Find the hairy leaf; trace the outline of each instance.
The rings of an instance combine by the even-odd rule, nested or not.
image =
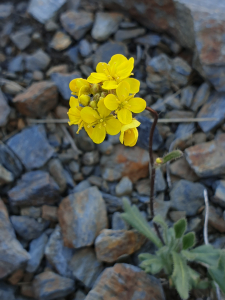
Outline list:
[[[183,249],[185,250],[191,248],[195,245],[195,241],[196,239],[195,234],[194,232],[191,232],[187,233],[187,234],[183,236],[182,245],[183,243]]]
[[[179,158],[183,156],[183,155],[182,151],[178,150],[175,150],[168,153],[168,154],[161,158],[157,158],[155,162],[155,166],[156,168],[162,166],[160,165],[166,164],[166,163]]]
[[[144,269],[145,271],[148,270],[149,270],[148,272],[152,273],[150,274],[155,274],[159,272],[163,269],[163,263],[161,259],[155,255],[154,257],[153,255],[153,258],[145,260],[140,264],[140,267]]]
[[[191,268],[192,267],[187,266],[188,268],[189,273],[190,277],[190,283],[192,288],[195,288],[199,282],[200,280],[200,274]]]
[[[162,227],[163,231],[163,237],[166,244],[168,243],[168,226],[164,220],[161,215],[158,215],[154,217],[153,222],[158,224]]]
[[[179,220],[174,224],[175,237],[178,239],[182,237],[186,230],[187,226],[187,222],[185,218],[183,218]]]
[[[145,261],[143,260],[151,259],[155,257],[156,256],[149,253],[141,253],[141,255],[140,253],[138,257],[140,261]]]
[[[221,256],[219,260],[219,263],[217,267],[212,267],[208,269],[208,271],[213,280],[218,284],[221,290],[225,293],[225,251],[223,250],[221,254]]]

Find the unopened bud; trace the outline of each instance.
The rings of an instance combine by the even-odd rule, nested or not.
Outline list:
[[[159,156],[156,160],[156,163],[159,164],[163,164],[163,158],[159,158]]]
[[[84,94],[79,97],[79,101],[83,106],[87,106],[89,104],[90,100],[90,96]]]
[[[92,84],[91,88],[91,92],[93,95],[99,92],[100,91],[100,87],[99,84]]]
[[[97,102],[93,100],[90,102],[90,106],[94,109],[97,108]]]
[[[96,93],[93,98],[93,100],[98,101],[100,97],[100,93]]]
[[[105,98],[108,94],[107,92],[102,92],[101,95],[101,97]]]

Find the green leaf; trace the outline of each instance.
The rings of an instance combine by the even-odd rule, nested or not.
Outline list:
[[[148,222],[147,222],[138,209],[134,204],[131,208],[131,206],[129,202],[125,197],[123,200],[123,205],[125,213],[121,214],[121,217],[128,223],[142,234],[148,238],[150,240],[159,248],[163,246],[161,241],[154,232],[149,226]]]
[[[173,282],[179,294],[182,299],[188,299],[189,295],[190,285],[190,280],[191,280],[189,271],[186,260],[179,254],[177,252],[173,251],[172,254],[174,266],[172,277]]]
[[[191,248],[195,245],[195,241],[196,239],[195,234],[194,232],[190,232],[184,236],[183,237],[182,244],[183,242],[183,249],[185,250]]]
[[[188,265],[188,269],[190,277],[190,283],[192,288],[195,288],[199,282],[200,280],[200,274],[194,270],[190,267]]]
[[[166,164],[166,163],[179,158],[183,156],[183,152],[179,150],[175,150],[173,151],[172,151],[167,154],[163,157],[161,158],[157,158],[155,164],[155,166],[156,168],[162,166],[160,165]]]
[[[186,230],[187,226],[187,222],[185,218],[183,218],[179,220],[174,224],[175,237],[178,239],[182,237]]]
[[[164,220],[161,215],[158,215],[153,218],[153,222],[158,224],[162,227],[163,231],[163,240],[164,238],[166,245],[168,241],[168,226]]]
[[[225,293],[225,251],[223,250],[221,254],[221,256],[219,260],[219,263],[217,267],[212,267],[208,269],[208,271],[213,280],[218,284],[221,290]]]
[[[159,272],[163,269],[163,263],[161,259],[155,255],[150,259],[144,260],[140,265],[140,267],[144,269],[145,271],[148,270],[151,274],[155,274]]]
[[[138,257],[140,261],[144,261],[145,260],[150,259],[155,256],[149,253],[141,253],[141,255],[140,253]]]

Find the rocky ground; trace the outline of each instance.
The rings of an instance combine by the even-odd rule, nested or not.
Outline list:
[[[134,76],[141,81],[140,96],[144,98],[150,106],[159,112],[161,120],[155,131],[153,149],[156,157],[178,148],[184,151],[184,157],[170,164],[170,181],[166,175],[166,169],[157,169],[156,182],[155,214],[161,214],[170,225],[185,215],[188,221],[188,230],[197,232],[198,244],[203,244],[204,201],[203,190],[207,188],[210,200],[209,229],[209,240],[216,247],[225,248],[225,98],[222,83],[212,80],[212,69],[216,75],[219,67],[207,64],[207,53],[192,45],[184,43],[185,35],[175,40],[169,27],[152,18],[148,21],[156,24],[148,27],[147,19],[128,6],[133,18],[118,10],[118,6],[107,9],[97,1],[87,1],[65,0],[44,1],[40,0],[4,2],[0,2],[0,59],[2,75],[0,79],[0,196],[0,300],[56,299],[61,300],[95,300],[99,299],[128,300],[179,299],[174,291],[169,291],[167,282],[146,274],[139,267],[138,254],[147,251],[154,253],[154,246],[133,230],[121,219],[122,197],[126,197],[140,209],[145,217],[150,220],[148,206],[150,190],[149,183],[148,135],[152,120],[146,111],[138,117],[141,122],[138,144],[132,148],[121,146],[118,136],[110,137],[100,145],[95,145],[83,131],[76,135],[76,126],[69,127],[66,123],[56,123],[54,119],[67,119],[68,101],[70,94],[68,83],[76,77],[86,77],[92,72],[99,61],[108,62],[111,56],[118,53],[135,58]],[[206,299],[210,292],[192,291],[190,299]],[[210,121],[184,122],[186,118],[210,118],[217,118]],[[194,60],[197,52],[202,68],[211,72],[201,73]],[[201,36],[199,27],[193,26],[197,37]],[[168,33],[157,33],[161,25]],[[39,123],[32,119],[46,119],[47,123]]]

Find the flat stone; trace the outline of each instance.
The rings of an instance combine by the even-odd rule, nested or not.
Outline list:
[[[30,45],[31,41],[31,37],[30,39],[29,35],[22,31],[18,31],[10,35],[10,37],[12,41],[16,46],[19,50],[23,50],[27,48]]]
[[[41,217],[41,209],[40,207],[30,206],[28,207],[22,207],[20,213],[23,216],[27,216],[37,219],[40,217]]]
[[[76,11],[70,10],[72,11],[67,11],[61,14],[60,19],[61,23],[64,28],[69,34],[73,36],[74,39],[78,40],[84,36],[91,28],[93,23],[93,19],[94,19],[93,13],[80,10],[81,11]]]
[[[124,29],[119,29],[116,33],[114,38],[116,39],[114,40],[119,42],[131,39],[136,38],[145,34],[146,30],[145,28],[138,28],[134,29],[128,29],[130,30]]]
[[[135,231],[104,229],[99,235],[96,239],[95,244],[95,249],[97,257],[99,261],[103,261],[109,263],[115,262],[117,259],[123,255],[130,255],[136,251],[142,246],[145,241],[145,237],[139,233]]]
[[[84,284],[88,289],[92,288],[96,280],[100,274],[103,270],[103,265],[98,259],[97,261],[96,255],[94,249],[90,248],[83,248],[81,249],[76,251],[73,256],[69,263],[69,265],[72,271],[74,278],[78,280]]]
[[[80,72],[76,72],[78,71],[69,74],[55,73],[51,74],[51,78],[55,83],[60,93],[65,100],[69,100],[71,95],[71,90],[70,92],[69,85],[70,81],[71,81],[76,78],[80,78],[81,76]]]
[[[101,158],[100,163],[102,170],[102,177],[107,180],[110,181],[118,180],[125,176],[127,176],[133,183],[142,178],[147,178],[149,171],[149,155],[147,151],[140,148],[136,146],[132,148],[121,145],[116,145],[112,154],[110,155],[103,155]]]
[[[159,215],[165,220],[166,220],[168,213],[171,207],[171,201],[164,201],[165,195],[164,197],[164,193],[161,193],[155,198],[154,203],[154,209],[155,215]]]
[[[58,214],[60,226],[61,226],[63,235],[64,245],[71,248],[80,248],[80,247],[93,245],[95,239],[98,235],[101,230],[108,227],[106,208],[104,201],[99,191],[96,187],[92,187],[87,189],[82,192],[71,194],[67,197],[63,199],[59,206]]]
[[[71,45],[72,41],[72,39],[68,35],[61,31],[57,31],[53,37],[50,43],[50,47],[58,51],[61,51],[66,49]]]
[[[217,183],[216,181],[217,185],[215,191],[213,202],[217,203],[218,204],[222,207],[225,208],[225,180],[219,180]]]
[[[61,64],[59,65],[58,65],[50,67],[46,74],[48,78],[49,77],[51,76],[51,74],[56,73],[61,73],[63,74],[68,73],[68,65],[66,64]]]
[[[60,276],[50,271],[46,271],[36,276],[33,282],[33,286],[35,295],[36,298],[44,300],[49,300],[66,296],[71,293],[75,290],[75,285],[74,280]]]
[[[180,158],[174,162],[173,161],[170,165],[170,173],[175,176],[177,176],[183,179],[185,179],[189,181],[193,181],[194,182],[198,180],[199,178],[195,173],[190,167],[185,157],[181,157],[183,158]]]
[[[76,295],[74,299],[72,300],[85,300],[86,296],[82,291],[78,290],[76,293]]]
[[[225,220],[217,213],[215,208],[211,206],[209,208],[209,225],[216,229],[218,231],[222,233],[224,233],[225,231]]]
[[[45,221],[46,220],[53,222],[57,222],[58,220],[58,208],[55,206],[43,205],[42,208],[42,217]]]
[[[10,172],[0,164],[0,186],[10,183],[14,181],[14,177],[12,173]]]
[[[27,71],[44,70],[46,69],[49,64],[51,60],[50,56],[45,52],[43,50],[39,49],[34,53],[30,55],[26,55],[25,58],[25,68]]]
[[[193,102],[191,108],[192,110],[196,112],[200,107],[206,103],[209,97],[210,93],[211,86],[206,82],[204,82],[198,89],[194,97]]]
[[[23,278],[24,277],[24,273],[25,273],[23,269],[19,269],[17,270],[11,274],[7,281],[11,284],[13,285],[17,285]]]
[[[45,129],[43,125],[33,125],[35,126],[28,127],[24,129],[19,133],[18,133],[8,140],[7,144],[13,151],[18,157],[28,171],[33,169],[42,167],[52,156],[54,154],[54,150],[49,144],[46,135]]]
[[[52,82],[48,81],[40,81],[42,82],[34,83],[27,89],[22,93],[16,96],[13,100],[13,102],[20,113],[28,117],[35,118],[42,117],[46,116],[48,112],[54,108],[57,104],[58,98],[58,94],[56,85]]]
[[[180,101],[183,106],[187,108],[190,108],[192,104],[194,95],[196,91],[196,87],[192,86],[186,86],[188,87],[184,87],[181,92],[181,99]]]
[[[121,199],[117,197],[107,193],[101,192],[103,198],[105,202],[107,207],[107,211],[110,213],[112,213],[118,211],[122,211],[123,207],[122,201]]]
[[[11,149],[5,144],[1,142],[0,143],[0,164],[6,169],[14,175],[14,177],[19,177],[23,170],[23,166],[22,166],[21,162]]]
[[[22,54],[20,54],[18,55],[9,61],[8,67],[8,71],[13,73],[18,72],[23,72],[24,70],[24,55]]]
[[[15,291],[14,287],[9,285],[4,282],[0,282],[0,292],[1,300],[15,300]],[[1,5],[0,8],[1,10]]]
[[[121,213],[119,212],[115,212],[114,214],[113,212],[112,219],[112,229],[115,230],[128,230],[129,228],[129,224],[124,221],[121,216]]]
[[[173,82],[179,86],[183,86],[187,84],[188,80],[188,78],[192,70],[189,64],[184,60],[181,57],[177,57],[172,60],[172,71],[170,74],[170,79],[175,81]]]
[[[0,127],[3,126],[5,126],[7,122],[8,118],[9,115],[11,110],[4,95],[1,90],[0,88]]]
[[[2,200],[0,200],[0,212],[1,210],[0,218],[0,267],[1,265],[0,272],[0,277],[1,279],[7,276],[16,270],[24,266],[30,258],[30,256],[27,252],[17,240],[12,226],[9,220],[8,213],[6,208]]]
[[[25,173],[17,183],[16,186],[11,189],[8,193],[9,200],[11,205],[22,206],[26,206],[33,205],[37,206],[45,204],[52,204],[56,203],[59,199],[59,189],[57,185],[51,176],[46,172],[37,170],[39,171],[34,171]]]
[[[213,141],[195,145],[186,149],[185,152],[186,159],[190,166],[199,177],[208,177],[221,175],[225,175],[225,134],[221,134],[218,138]]]
[[[184,211],[171,211],[170,213],[169,211],[169,216],[173,222],[177,222],[179,219],[186,218],[186,212]]]
[[[9,3],[2,3],[4,4],[0,4],[0,21],[1,19],[5,19],[7,18],[12,14],[13,10],[13,4]]]
[[[54,1],[50,0],[31,0],[29,4],[28,11],[28,13],[32,15],[36,20],[43,24],[54,16],[54,15],[65,2],[66,4],[66,0],[58,0]]]
[[[120,300],[123,294],[123,299],[142,300],[165,300],[163,289],[159,280],[153,276],[147,274],[139,268],[135,266],[122,263],[124,264],[117,264],[112,267],[106,268],[102,274],[94,288],[89,292],[85,300]]]
[[[98,12],[97,11],[95,21],[91,33],[92,37],[98,41],[104,41],[108,39],[111,34],[115,33],[118,29],[119,25],[123,18],[123,15],[118,13]]]
[[[113,146],[111,142],[109,141],[103,141],[102,143],[97,145],[97,148],[101,154],[110,155],[113,151]]]
[[[65,53],[73,64],[77,65],[80,61],[79,54],[79,47],[77,46],[73,46],[75,47],[72,47]]]
[[[15,96],[16,95],[24,91],[24,88],[20,85],[17,83],[10,80],[6,80],[8,81],[3,81],[2,87],[2,91],[7,94]]]
[[[183,141],[188,139],[192,136],[196,129],[195,128],[195,124],[193,123],[186,123],[182,124],[183,123],[179,124],[175,133],[175,138],[180,140],[184,140]]]
[[[155,47],[156,46],[160,43],[161,39],[161,37],[159,35],[155,34],[149,34],[145,35],[141,37],[136,38],[135,41],[135,42],[139,44],[144,45],[151,47]]]
[[[171,119],[178,118],[194,118],[194,113],[190,111],[178,110],[172,110],[170,111],[165,114],[165,118]]]
[[[67,181],[66,181],[64,169],[62,164],[59,159],[51,159],[49,163],[49,172],[54,179],[58,185],[60,189],[60,192],[64,192],[66,190],[67,186]]]
[[[82,39],[79,43],[79,48],[80,54],[84,57],[86,57],[90,55],[92,51],[92,49],[91,45],[87,39]]]
[[[91,185],[88,180],[84,180],[82,181],[76,185],[72,192],[72,193],[76,193],[81,192],[91,187]]]
[[[127,177],[123,177],[120,181],[116,186],[115,192],[116,190],[116,196],[121,196],[128,195],[132,193],[132,190],[133,186],[131,180]]]
[[[194,216],[202,205],[204,205],[204,199],[203,192],[205,188],[202,184],[198,183],[193,183],[189,181],[185,180],[180,180],[172,189],[170,193],[170,198],[172,207],[177,210],[182,211],[186,211],[187,216]]]
[[[91,166],[97,164],[99,161],[99,152],[95,150],[95,151],[86,152],[83,156],[83,159],[82,160],[84,165],[89,166]]]

